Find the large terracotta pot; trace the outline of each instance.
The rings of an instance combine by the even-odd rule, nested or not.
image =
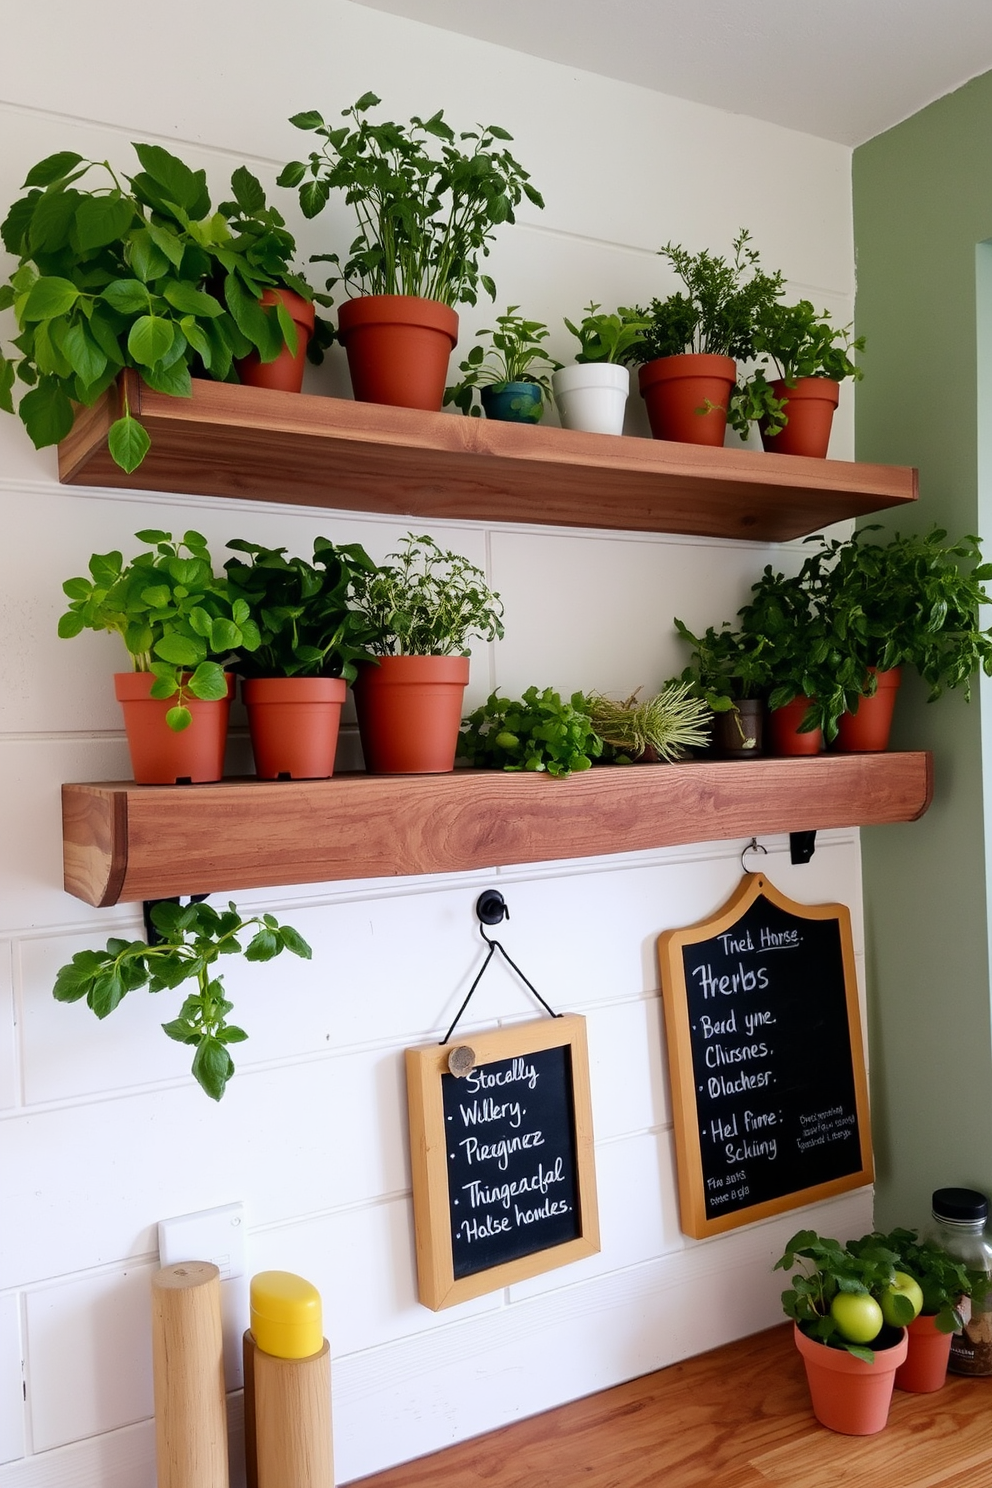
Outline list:
[[[792,386],[782,380],[772,381],[771,386],[775,398],[786,401],[785,413],[789,422],[776,434],[770,435],[760,431],[764,449],[769,452],[823,458],[827,455],[834,413],[839,401],[839,383],[822,377],[799,378]]]
[[[353,688],[366,769],[375,774],[410,773],[445,773],[453,770],[462,713],[463,694],[469,678],[469,658],[460,656],[398,656],[380,658],[378,665],[363,663]]]
[[[768,738],[771,752],[776,755],[811,755],[820,753],[823,745],[822,732],[818,729],[802,733],[798,731],[811,700],[803,695],[783,707],[767,712]]]
[[[359,401],[438,411],[442,405],[450,355],[457,342],[458,316],[454,310],[441,302],[402,295],[363,296],[342,302],[338,315],[338,335],[346,350],[354,397]]]
[[[940,1389],[946,1380],[951,1345],[953,1334],[938,1331],[935,1317],[931,1315],[920,1315],[908,1327],[908,1352],[905,1362],[896,1370],[895,1387],[914,1393],[929,1393]]]
[[[294,354],[286,344],[274,361],[262,362],[256,350],[236,362],[236,368],[241,382],[247,385],[293,392],[301,392],[306,362],[307,346],[315,325],[315,310],[313,304],[291,290],[271,288],[265,290],[261,298],[261,305],[265,308],[281,301],[292,317],[297,330],[297,347]]]
[[[794,1337],[805,1366],[813,1411],[818,1420],[829,1429],[848,1435],[869,1435],[882,1430],[887,1422],[896,1371],[905,1361],[907,1353],[906,1329],[883,1330],[883,1339],[889,1333],[895,1341],[890,1347],[874,1348],[874,1364],[869,1364],[847,1352],[808,1338],[794,1324]]]
[[[652,433],[655,438],[705,445],[723,446],[729,402],[736,377],[736,364],[732,358],[710,354],[683,354],[678,356],[659,358],[639,368],[639,389],[645,401]]]
[[[856,713],[844,713],[838,721],[838,733],[835,748],[841,752],[877,752],[887,750],[897,693],[901,680],[901,668],[894,668],[885,672],[876,672],[877,688],[873,695],[860,697]]]
[[[264,779],[304,779],[327,778],[333,774],[341,711],[346,695],[346,683],[338,678],[314,677],[247,679],[242,686],[257,777]]]
[[[186,702],[193,719],[186,729],[176,732],[166,724],[166,714],[177,703],[175,698],[160,700],[148,696],[155,677],[147,672],[114,674],[115,693],[122,706],[134,780],[139,784],[204,783],[222,779],[230,705],[234,692],[234,675],[226,674],[228,693],[225,699],[210,702],[188,697]]]

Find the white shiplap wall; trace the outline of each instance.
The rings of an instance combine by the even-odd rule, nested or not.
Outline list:
[[[320,1287],[333,1354],[337,1478],[343,1482],[669,1362],[777,1320],[779,1282],[768,1266],[797,1222],[795,1215],[700,1244],[680,1234],[654,942],[659,930],[697,920],[722,903],[739,877],[741,842],[427,879],[317,885],[237,896],[293,922],[314,945],[314,962],[231,967],[226,976],[251,1041],[238,1049],[239,1074],[218,1108],[188,1078],[185,1053],[160,1033],[170,1002],[135,997],[104,1024],[50,997],[55,970],[77,949],[141,927],[137,906],[94,911],[61,891],[59,783],[126,775],[126,756],[108,675],[121,662],[111,638],[56,639],[62,581],[145,525],[205,531],[217,553],[236,535],[307,553],[318,532],[384,556],[407,528],[391,519],[293,507],[60,488],[52,451],[35,453],[17,423],[0,426],[0,1224],[0,1488],[148,1488],[153,1482],[148,1297],[158,1219],[241,1199],[247,1208],[249,1269],[297,1269]],[[557,327],[592,298],[613,306],[669,287],[654,250],[668,238],[721,251],[742,223],[796,289],[849,319],[853,291],[848,152],[840,147],[456,37],[335,0],[289,0],[279,11],[293,37],[293,61],[281,60],[267,7],[173,0],[168,28],[153,11],[60,1],[44,6],[47,43],[37,47],[38,8],[10,6],[0,67],[0,205],[13,199],[30,164],[61,147],[129,168],[129,139],[157,138],[206,169],[218,200],[234,165],[247,159],[269,183],[302,141],[284,119],[305,106],[333,113],[371,85],[397,117],[444,107],[458,126],[489,118],[509,128],[549,206],[502,236],[491,261],[501,299]],[[474,899],[489,884],[501,886],[512,908],[506,946],[552,1003],[589,1017],[603,1251],[597,1257],[435,1316],[416,1302],[401,1050],[442,1032],[480,963]],[[421,523],[486,568],[507,603],[507,640],[475,655],[470,701],[531,684],[624,691],[657,685],[681,666],[670,619],[701,625],[731,617],[767,559],[796,560],[752,544],[505,525]],[[794,898],[848,902],[862,949],[857,833],[823,833],[811,866],[791,868],[783,839],[770,839],[769,873]],[[525,991],[494,967],[471,1010],[481,1024],[530,1014]],[[304,226],[287,193],[283,205],[307,253],[348,240],[340,213]],[[860,1232],[871,1220],[867,1190],[810,1217],[829,1232]],[[310,390],[345,393],[343,366],[334,356]],[[840,418],[832,453],[851,454],[850,408]],[[463,348],[490,310],[463,315]],[[247,768],[244,741],[235,740],[232,763]],[[632,405],[629,428],[644,432],[642,411]]]

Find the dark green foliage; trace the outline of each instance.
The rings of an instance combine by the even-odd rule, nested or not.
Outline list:
[[[855,1242],[849,1242],[849,1249],[859,1255],[863,1249],[881,1247],[897,1256],[896,1268],[909,1274],[917,1281],[923,1294],[922,1314],[935,1317],[938,1330],[947,1333],[962,1329],[963,1321],[959,1308],[960,1300],[987,1285],[986,1273],[971,1270],[965,1263],[952,1256],[935,1242],[920,1238],[917,1231],[899,1228],[885,1234],[874,1232]]]
[[[562,365],[549,357],[542,344],[550,333],[544,323],[527,320],[515,313],[519,307],[511,304],[504,315],[496,317],[496,330],[480,329],[476,334],[491,337],[492,346],[489,351],[479,344],[473,347],[458,369],[465,374],[459,384],[445,388],[444,405],[454,404],[465,414],[480,416],[480,408],[473,404],[475,389],[488,384],[499,388],[513,382],[528,382],[540,387],[545,398],[551,399],[550,373]]]
[[[555,690],[533,686],[526,690],[520,700],[512,701],[494,693],[464,721],[460,736],[459,755],[476,767],[521,771],[544,772],[558,777],[590,768],[592,761],[602,753],[603,744],[593,727],[583,693],[575,693],[567,703]]]
[[[220,955],[243,954],[248,961],[265,962],[285,951],[310,960],[311,949],[296,930],[267,914],[244,919],[232,901],[224,912],[202,903],[183,906],[164,900],[153,907],[151,917],[162,943],[110,939],[104,951],[79,951],[57,974],[53,996],[63,1003],[84,999],[99,1019],[107,1017],[129,992],[146,988],[151,993],[172,989],[194,979],[197,990],[187,995],[176,1018],[161,1026],[169,1038],[195,1047],[191,1072],[208,1096],[219,1101],[234,1069],[228,1046],[245,1040],[248,1034],[226,1020],[234,1005],[225,998],[221,976],[212,977],[209,970]],[[255,932],[243,949],[239,937],[251,929]]]
[[[844,1247],[837,1240],[821,1237],[813,1230],[802,1230],[791,1238],[782,1257],[775,1264],[774,1269],[790,1270],[797,1264],[806,1263],[792,1278],[792,1288],[782,1293],[783,1309],[798,1325],[804,1334],[831,1347],[845,1350],[869,1363],[874,1361],[872,1348],[849,1342],[842,1337],[830,1313],[830,1305],[838,1292],[869,1294],[878,1301],[891,1284],[900,1257],[877,1239],[859,1243],[857,1254],[852,1246]],[[911,1305],[897,1298],[896,1311],[904,1305],[911,1314]]]
[[[564,324],[581,345],[575,359],[578,364],[606,362],[623,365],[634,363],[641,359],[638,352],[642,336],[651,323],[645,313],[626,307],[620,307],[614,314],[600,313],[599,303],[590,303],[582,320],[576,325],[565,317]]]
[[[838,382],[848,379],[861,380],[864,370],[851,359],[851,352],[864,352],[865,338],[852,339],[849,327],[831,327],[829,311],[824,310],[818,315],[810,301],[802,300],[789,307],[775,301],[769,302],[759,314],[753,341],[753,354],[766,359],[766,365],[755,370],[750,377],[735,388],[729,410],[729,423],[745,438],[751,422],[759,422],[765,435],[777,434],[786,424],[785,400],[777,399],[766,377],[770,361],[776,378],[793,386],[800,378],[821,377]]]
[[[386,555],[396,562],[353,572],[353,601],[364,620],[363,641],[375,655],[468,655],[468,639],[475,636],[487,642],[504,635],[501,597],[489,589],[483,571],[459,555],[441,549],[430,536],[409,533],[399,551]]]
[[[299,129],[315,133],[323,143],[304,161],[289,162],[280,175],[278,184],[298,188],[303,215],[313,218],[324,208],[332,191],[342,191],[356,215],[358,231],[343,265],[337,253],[316,255],[341,271],[325,283],[329,291],[342,279],[350,294],[407,294],[438,300],[448,304],[477,303],[479,286],[494,300],[496,291],[490,277],[480,272],[479,259],[488,256],[496,227],[515,221],[514,210],[524,196],[537,207],[545,205],[526,172],[505,147],[513,137],[494,124],[456,135],[439,111],[426,120],[414,115],[407,126],[387,120],[376,124],[364,116],[381,101],[370,91],[341,113],[348,123],[333,128],[314,110],[297,114],[289,120]]]
[[[238,648],[232,667],[246,678],[275,677],[341,677],[350,682],[355,679],[358,661],[371,659],[367,621],[349,605],[349,593],[356,574],[375,575],[376,566],[359,543],[336,547],[322,536],[315,539],[312,565],[301,558],[286,558],[284,548],[274,550],[240,539],[231,540],[226,546],[248,556],[248,562],[233,557],[225,565],[231,597],[246,602],[260,637],[256,646]]]

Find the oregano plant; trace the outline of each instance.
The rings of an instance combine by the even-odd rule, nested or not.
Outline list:
[[[68,1003],[84,1000],[99,1019],[107,1018],[129,992],[145,989],[154,995],[193,980],[196,989],[187,994],[176,1017],[161,1026],[170,1039],[194,1047],[192,1074],[209,1098],[219,1101],[235,1068],[229,1049],[249,1037],[243,1029],[227,1021],[233,1005],[225,996],[222,976],[212,971],[220,956],[242,954],[248,962],[268,962],[285,950],[309,960],[312,948],[292,926],[281,924],[269,913],[245,918],[232,901],[224,911],[202,902],[183,906],[165,899],[151,909],[151,919],[159,938],[153,942],[112,937],[103,950],[83,950],[58,971],[54,989],[55,1000]],[[241,938],[250,931],[251,939],[242,947]]]

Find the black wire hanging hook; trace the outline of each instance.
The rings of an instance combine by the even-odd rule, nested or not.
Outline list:
[[[754,835],[749,843],[743,849],[740,856],[741,867],[744,872],[752,872],[747,867],[744,861],[746,855],[750,852],[760,853],[767,855],[767,848],[760,844]]]
[[[484,961],[447,1032],[440,1042],[441,1046],[449,1042],[452,1034],[477,988],[494,955],[498,951],[552,1018],[561,1017],[551,1007],[512,959],[499,941],[487,936],[484,925],[499,923],[504,917],[509,919],[509,910],[498,890],[486,890],[476,903],[476,912],[480,922],[480,933],[489,948]]]

